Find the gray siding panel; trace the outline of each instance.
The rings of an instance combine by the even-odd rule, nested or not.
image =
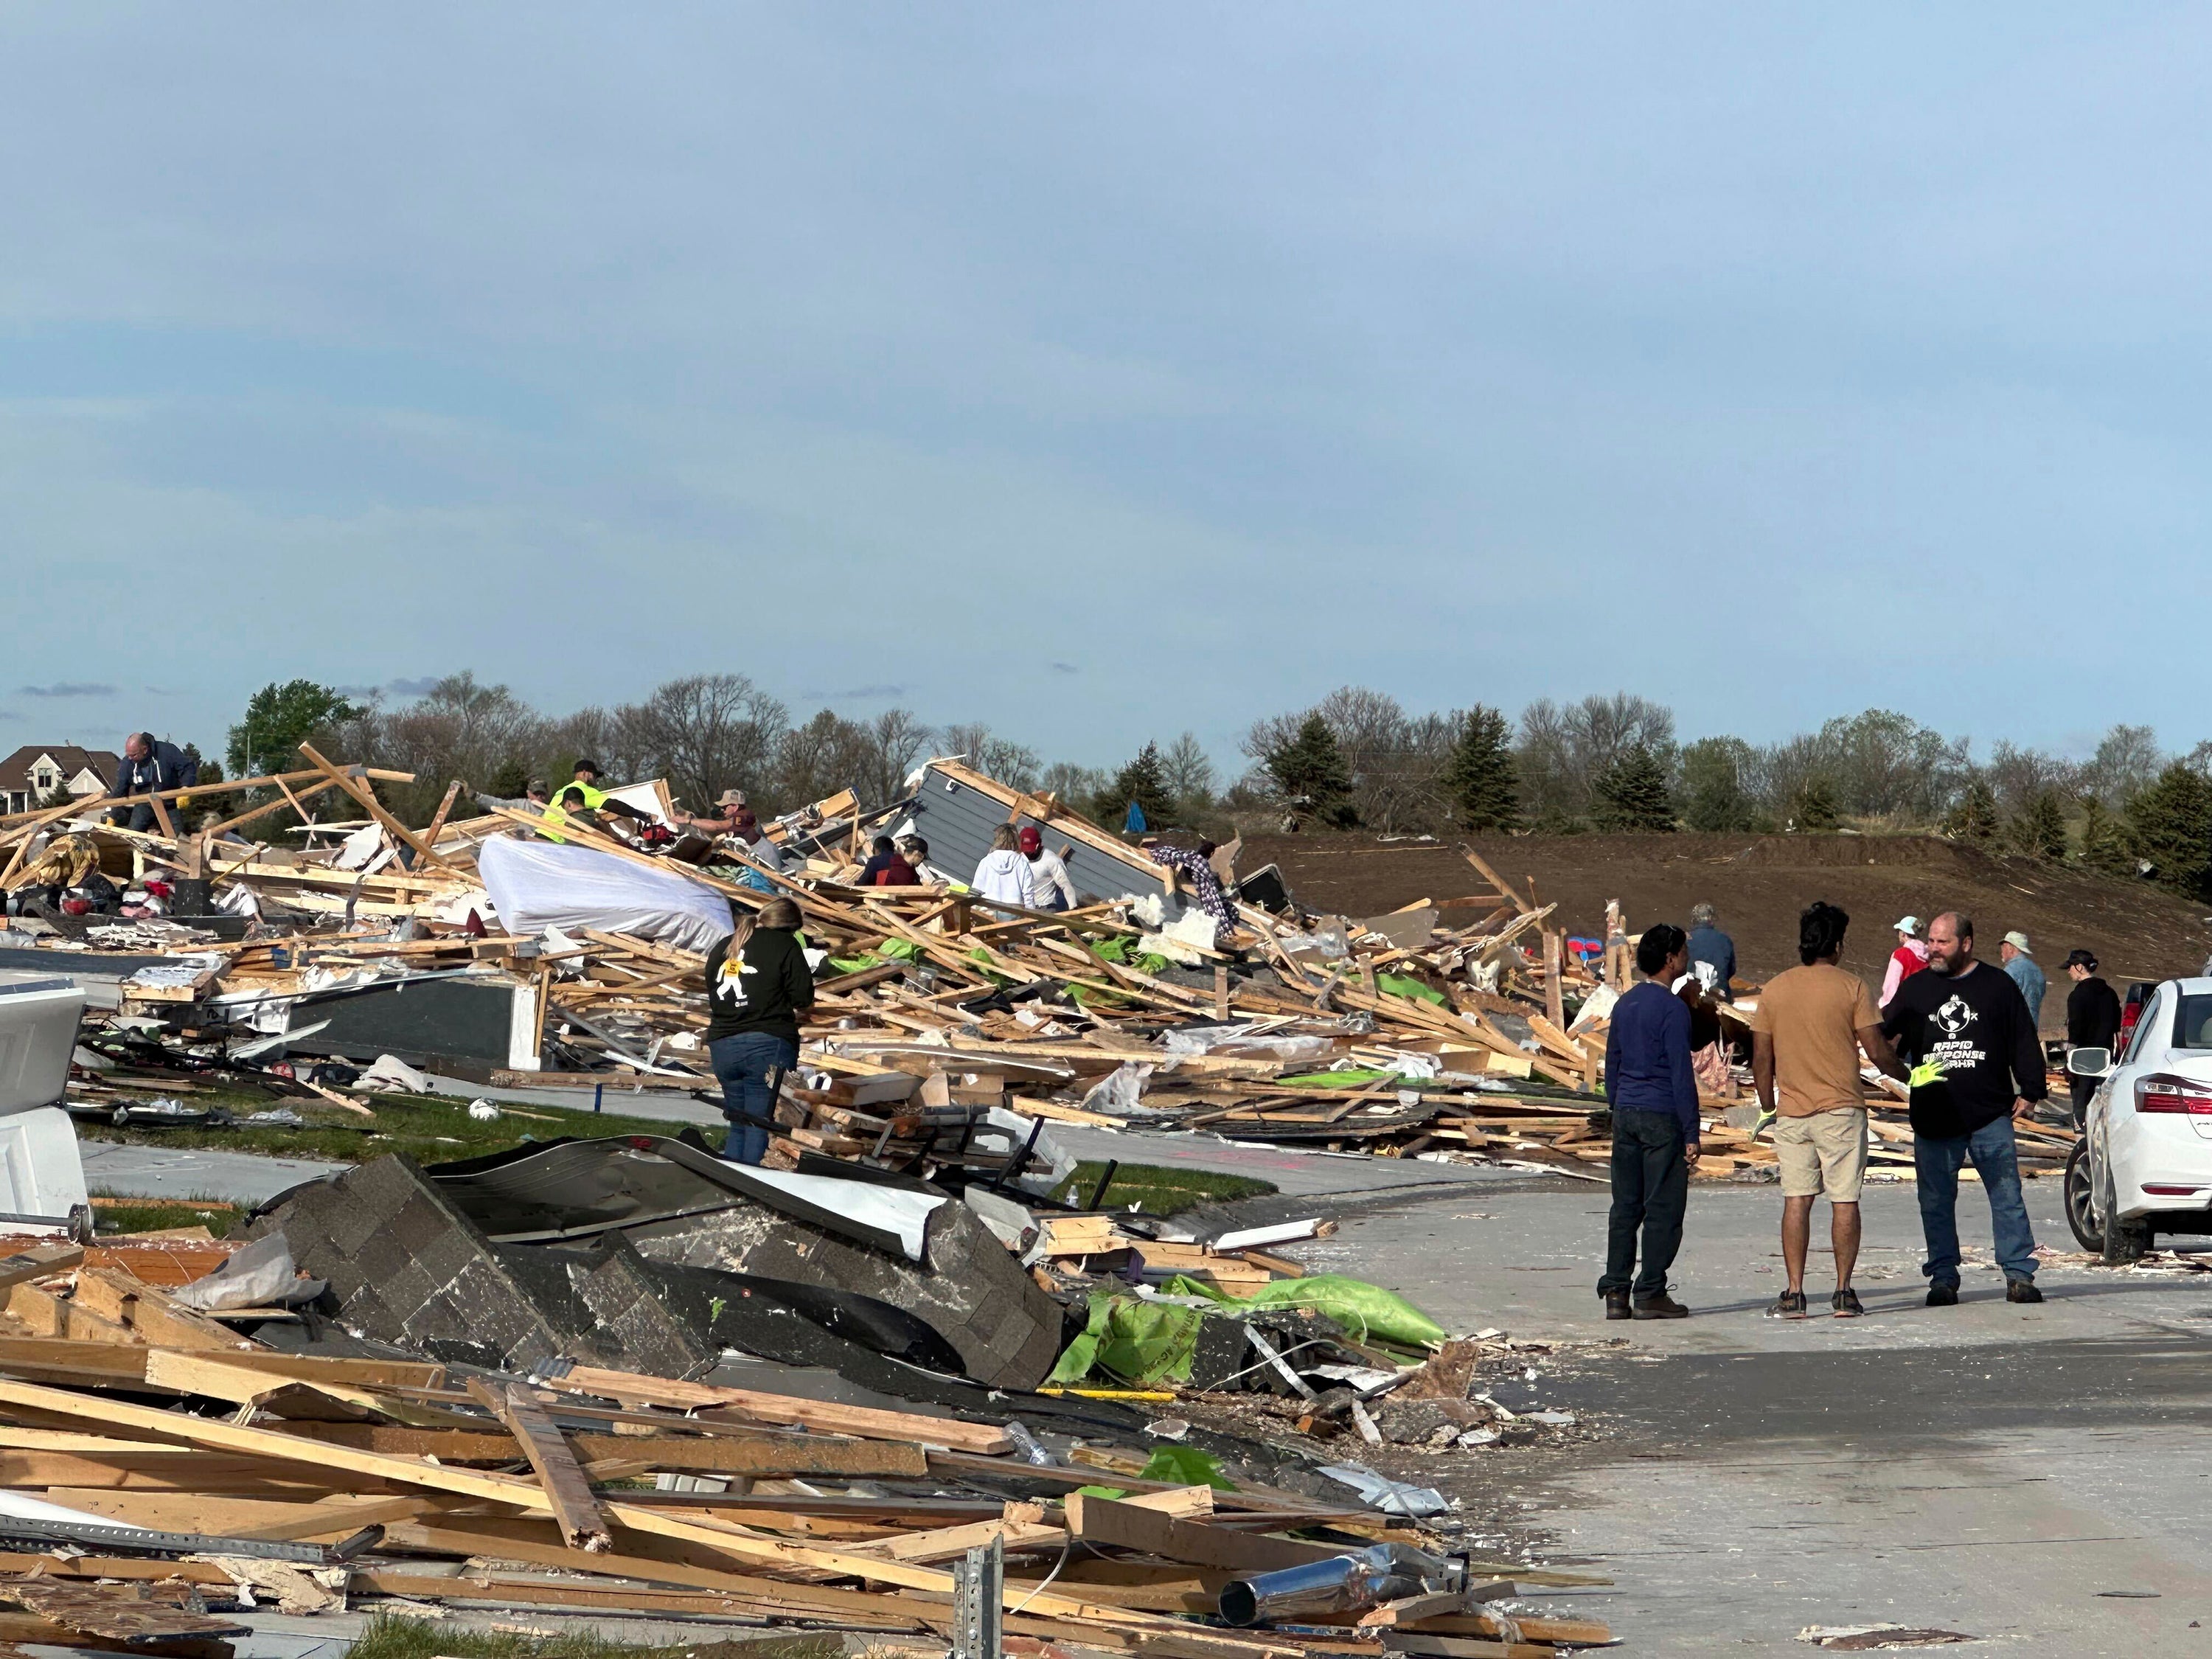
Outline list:
[[[1003,804],[933,768],[927,769],[909,815],[915,832],[929,843],[931,863],[954,878],[966,882],[991,847],[993,833],[1010,818]],[[1036,824],[1053,850],[1066,842],[1074,848],[1064,860],[1078,892],[1112,900],[1126,894],[1164,894],[1159,877],[1142,854],[1133,849],[1127,863],[1059,834],[1048,824],[1024,815],[1017,824]],[[1170,921],[1182,916],[1188,904],[1179,892],[1168,906]]]

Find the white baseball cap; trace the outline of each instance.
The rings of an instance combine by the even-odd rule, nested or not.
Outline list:
[[[1893,926],[1893,930],[1914,937],[1917,936],[1921,925],[1917,916],[1907,915],[1898,921]]]
[[[2007,933],[2003,937],[2003,943],[2010,945],[2021,953],[2032,955],[2028,937],[2024,933],[2015,931]]]

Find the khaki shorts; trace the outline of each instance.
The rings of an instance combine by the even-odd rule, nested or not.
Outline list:
[[[1832,1202],[1857,1202],[1868,1159],[1868,1115],[1863,1109],[1835,1109],[1805,1116],[1778,1118],[1771,1131],[1780,1164],[1782,1192],[1786,1198],[1825,1195]]]

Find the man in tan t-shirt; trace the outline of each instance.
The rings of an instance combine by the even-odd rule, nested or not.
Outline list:
[[[1861,1047],[1881,1070],[1902,1080],[1905,1076],[1863,980],[1837,965],[1849,918],[1841,909],[1821,901],[1801,915],[1800,965],[1767,983],[1747,1017],[1753,1033],[1753,1082],[1763,1112],[1779,1115],[1774,1131],[1784,1199],[1782,1237],[1788,1285],[1769,1312],[1770,1317],[1806,1318],[1803,1282],[1814,1201],[1825,1192],[1830,1201],[1837,1286],[1831,1303],[1835,1317],[1858,1317],[1864,1310],[1850,1283],[1861,1237],[1859,1199],[1867,1157],[1868,1127],[1859,1068]]]

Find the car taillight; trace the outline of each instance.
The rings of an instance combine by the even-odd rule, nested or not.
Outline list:
[[[2172,1074],[2149,1074],[2137,1080],[2134,1089],[2135,1109],[2139,1113],[2165,1113],[2212,1116],[2212,1085]]]

